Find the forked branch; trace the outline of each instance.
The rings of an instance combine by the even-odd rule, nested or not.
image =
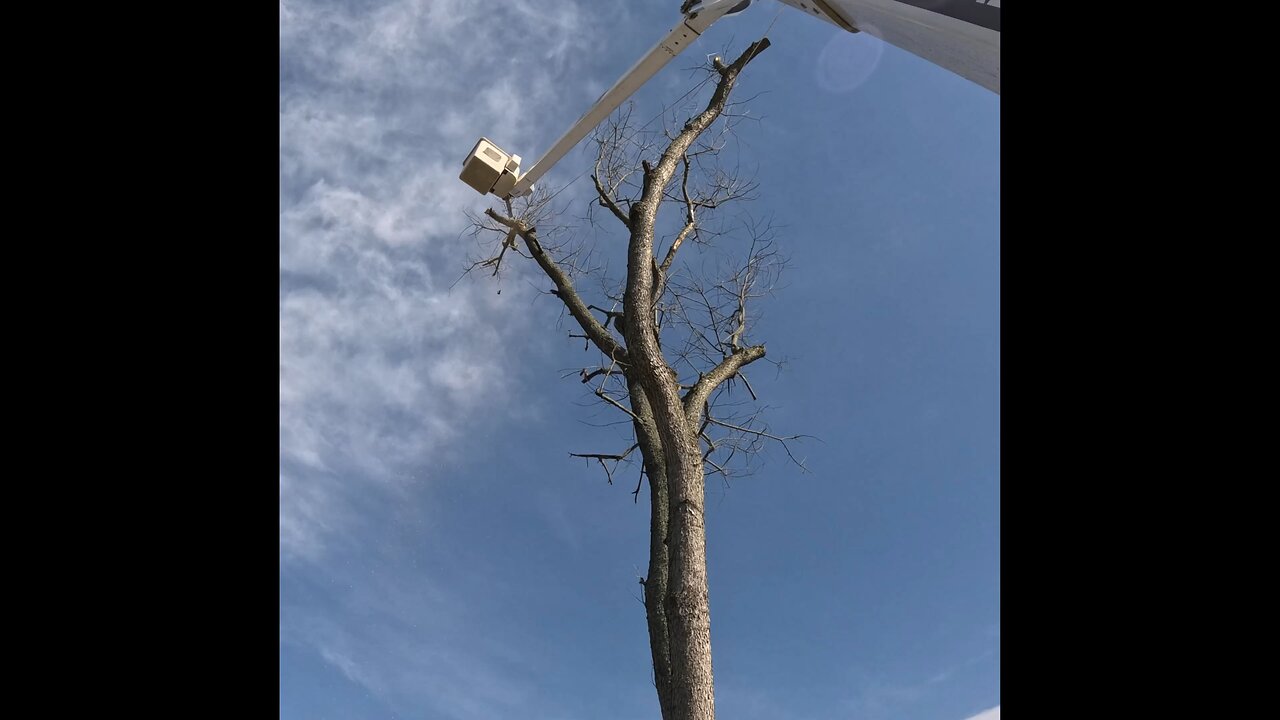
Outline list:
[[[639,447],[639,443],[634,443],[622,453],[614,454],[588,453],[569,453],[569,456],[583,458],[589,460],[593,459],[597,461],[606,473],[608,484],[613,485],[613,479],[612,474],[616,469],[618,464],[625,460],[631,453]],[[611,469],[607,463],[610,461],[614,463]]]
[[[523,220],[504,216],[489,208],[484,213],[518,234],[525,242],[530,254],[556,286],[555,295],[563,301],[570,313],[579,324],[588,337],[602,353],[619,363],[626,364],[627,360],[626,350],[591,313],[587,305],[581,299],[568,276],[545,251],[538,240],[536,228],[528,226]],[[507,209],[510,213],[510,201]]]

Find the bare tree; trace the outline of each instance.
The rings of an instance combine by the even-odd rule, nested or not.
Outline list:
[[[620,223],[628,237],[625,282],[611,282],[584,245],[566,239],[565,227],[551,227],[553,193],[543,190],[472,218],[476,237],[497,244],[470,267],[499,273],[508,252],[532,259],[555,287],[548,292],[559,299],[582,333],[569,333],[599,350],[600,362],[574,372],[597,400],[624,414],[632,433],[630,446],[613,453],[570,453],[602,466],[610,484],[619,465],[633,460],[637,449],[643,465],[634,495],[637,499],[646,478],[650,489],[650,560],[643,586],[656,688],[664,720],[706,720],[715,718],[703,502],[706,474],[733,475],[767,442],[779,442],[794,462],[788,437],[774,434],[760,421],[755,390],[744,375],[745,367],[766,357],[765,345],[750,342],[754,301],[771,290],[784,263],[774,245],[772,225],[759,221],[708,223],[724,205],[753,197],[757,184],[720,160],[740,114],[729,98],[744,67],[770,45],[763,37],[727,65],[716,56],[703,83],[716,82],[706,105],[677,128],[646,132],[632,123],[630,110],[621,112],[594,136],[597,153],[591,176],[595,191],[587,219]],[[747,252],[732,262],[698,268],[675,264],[679,252],[690,244],[704,245],[744,230]],[[601,304],[586,303],[574,280],[599,279]],[[658,217],[661,206],[676,210]]]

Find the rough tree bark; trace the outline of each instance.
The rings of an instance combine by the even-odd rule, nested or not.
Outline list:
[[[636,443],[624,453],[577,455],[598,460],[608,471],[607,461],[622,461],[638,446],[651,493],[649,574],[642,581],[656,688],[664,720],[712,720],[715,716],[704,505],[706,469],[712,454],[723,446],[707,433],[710,423],[763,438],[787,440],[750,427],[717,420],[710,415],[712,395],[751,363],[766,356],[765,346],[742,344],[747,324],[745,305],[751,287],[750,275],[734,286],[736,308],[724,314],[731,326],[722,331],[721,320],[708,300],[710,345],[716,355],[689,385],[683,385],[661,346],[657,304],[668,289],[673,259],[685,240],[697,231],[696,210],[716,206],[717,196],[692,197],[689,190],[691,148],[724,112],[739,75],[770,43],[763,37],[726,66],[717,56],[712,63],[717,84],[705,108],[675,133],[654,165],[645,158],[639,197],[633,202],[617,198],[618,183],[602,177],[599,161],[594,179],[598,205],[607,209],[628,230],[627,275],[620,314],[584,303],[570,276],[544,246],[533,223],[515,213],[509,201],[505,213],[487,209],[488,222],[476,217],[477,228],[487,228],[505,235],[500,254],[475,265],[500,267],[502,254],[522,240],[525,249],[554,285],[553,293],[610,364],[589,373],[583,369],[582,382],[621,375],[630,408],[606,393],[603,381],[595,395],[630,415]],[[658,211],[665,199],[684,203],[684,224],[660,261],[655,241]],[[621,343],[607,328],[611,320],[623,338]],[[592,314],[593,308],[606,314],[602,322]]]
[[[631,208],[626,292],[624,298],[626,338],[631,356],[630,368],[649,402],[662,444],[668,490],[667,542],[669,555],[667,585],[662,604],[668,636],[670,668],[667,691],[673,720],[709,720],[715,717],[705,530],[703,507],[705,483],[697,414],[703,405],[696,397],[709,391],[714,378],[726,379],[746,364],[766,354],[763,345],[735,351],[689,392],[692,412],[686,412],[675,373],[667,364],[657,341],[653,308],[655,282],[654,225],[662,194],[691,145],[720,115],[743,67],[769,45],[767,38],[750,45],[737,60],[725,67],[717,57],[715,64],[721,78],[705,111],[690,120],[666,149],[656,167],[644,164],[643,195]]]

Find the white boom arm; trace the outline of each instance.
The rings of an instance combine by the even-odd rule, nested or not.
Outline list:
[[[523,175],[519,173],[520,157],[506,153],[485,138],[481,138],[464,163],[461,179],[482,194],[491,192],[504,199],[522,196],[530,192],[535,182],[543,176],[605,118],[636,92],[670,61],[692,44],[698,36],[720,18],[746,9],[751,0],[704,0],[691,5],[680,22],[597,100],[577,122]]]
[[[779,0],[855,34],[863,29],[874,35],[999,93],[1000,89],[1000,0]],[[482,194],[492,193],[503,199],[524,195],[587,134],[718,19],[745,10],[752,0],[687,0],[682,8],[684,18],[588,109],[585,113],[527,173],[520,174],[520,157],[506,152],[487,139],[482,137],[465,160],[460,179]]]
[[[533,185],[604,119],[637,91],[669,62],[696,40],[698,36],[737,5],[742,5],[741,0],[711,0],[694,6],[679,23],[608,90],[597,101],[517,182],[511,195],[523,196],[531,190]]]

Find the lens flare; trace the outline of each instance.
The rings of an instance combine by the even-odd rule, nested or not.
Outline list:
[[[877,68],[884,50],[884,42],[866,31],[859,33],[835,32],[819,53],[815,67],[816,83],[823,91],[835,94],[852,92],[870,78]]]

